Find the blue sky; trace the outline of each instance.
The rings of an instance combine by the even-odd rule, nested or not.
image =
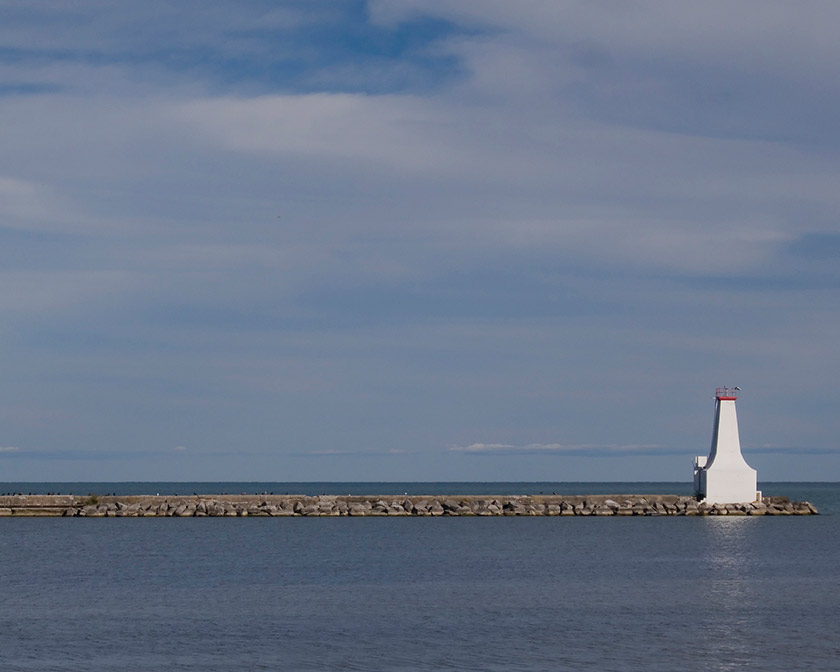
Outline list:
[[[839,480],[840,192],[840,72],[840,6],[833,2],[748,1],[733,3],[375,0],[368,2],[0,2],[0,480],[691,480],[691,456],[709,452],[715,386],[738,385],[742,446],[760,480]]]

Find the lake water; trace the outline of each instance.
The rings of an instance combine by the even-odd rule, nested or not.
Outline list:
[[[787,484],[784,494],[813,501],[825,513],[810,517],[454,518],[178,518],[105,519],[3,518],[0,524],[0,671],[223,670],[741,670],[840,669],[840,514],[839,484]],[[572,493],[565,484],[517,484],[519,494],[532,489]],[[640,492],[613,484],[586,484],[582,492]],[[462,485],[451,494],[481,490],[487,484],[437,484],[440,490]],[[325,492],[353,492],[349,484],[313,484]],[[263,484],[237,484],[226,491],[272,491]],[[412,484],[379,484],[406,492],[421,492]],[[91,492],[113,491],[116,484],[98,484]],[[662,483],[647,492],[675,492]],[[62,491],[53,484],[43,484],[45,492]],[[194,484],[176,484],[183,494]],[[165,484],[147,484],[157,493]]]

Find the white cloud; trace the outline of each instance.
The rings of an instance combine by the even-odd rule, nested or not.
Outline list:
[[[417,452],[417,451],[400,448],[387,448],[380,450],[371,449],[366,450],[328,449],[318,449],[306,451],[305,453],[293,453],[293,455],[300,457],[315,457],[332,456],[361,457],[368,456],[372,457],[381,456],[388,456],[409,455]]]
[[[240,154],[267,156],[278,162],[322,165],[334,180],[367,180],[376,194],[428,194],[427,207],[396,214],[397,221],[374,211],[348,225],[346,217],[321,223],[333,229],[333,240],[346,251],[348,239],[361,229],[391,232],[399,221],[411,222],[414,235],[422,231],[439,243],[469,255],[479,245],[539,250],[550,244],[565,255],[610,265],[684,272],[744,272],[765,264],[794,233],[792,223],[764,214],[776,202],[799,197],[804,188],[828,207],[836,198],[829,184],[830,171],[826,165],[825,178],[803,184],[797,172],[808,162],[807,155],[765,143],[689,137],[546,116],[507,126],[503,110],[470,110],[449,96],[426,101],[412,96],[370,96],[346,94],[317,94],[193,100],[173,107],[172,117],[188,133],[199,133],[201,140]],[[445,193],[435,196],[442,178],[448,182]],[[670,202],[690,203],[681,209],[661,205]],[[740,202],[735,212],[725,208],[731,202]],[[545,135],[542,142],[534,142],[534,135]]]
[[[173,114],[185,130],[201,131],[203,141],[211,141],[233,150],[261,154],[265,153],[340,161],[367,162],[408,170],[451,172],[455,167],[464,170],[467,158],[452,152],[452,143],[460,144],[453,128],[461,122],[428,101],[414,96],[342,94],[275,95],[252,98],[211,98],[184,103],[174,108]],[[351,163],[344,168],[351,171]]]
[[[553,0],[526,0],[516,3],[497,0],[371,0],[371,18],[385,25],[393,25],[420,16],[444,17],[455,22],[527,37],[528,43],[539,49],[549,45],[584,49],[593,46],[602,52],[648,59],[692,60],[755,72],[760,71],[822,78],[837,64],[840,53],[834,27],[840,20],[840,7],[830,0],[807,0],[794,5],[784,0],[751,0],[734,5],[724,0],[717,0],[696,4],[674,3],[667,0],[650,0],[632,3],[595,3],[584,0],[557,3]]]
[[[589,444],[535,443],[520,445],[493,443],[475,443],[465,446],[452,446],[449,451],[479,454],[517,454],[533,453],[542,454],[551,453],[562,454],[567,453],[582,454],[591,453],[600,455],[604,453],[637,453],[660,452],[670,450],[657,444],[634,444],[618,445],[614,444],[604,445]]]
[[[487,452],[494,452],[516,450],[515,446],[508,444],[476,443],[474,443],[467,446],[454,446],[450,448],[451,451],[458,452],[478,453]]]

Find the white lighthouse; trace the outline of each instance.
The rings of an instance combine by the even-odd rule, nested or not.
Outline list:
[[[699,456],[694,459],[694,485],[695,495],[709,504],[722,503],[740,503],[756,501],[757,495],[757,479],[756,470],[751,468],[744,459],[741,452],[735,403],[738,395],[739,388],[716,388],[714,429],[709,457]]]

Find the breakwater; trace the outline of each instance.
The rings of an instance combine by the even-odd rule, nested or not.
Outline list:
[[[791,502],[787,497],[764,497],[761,502],[709,505],[686,496],[670,495],[559,495],[483,496],[331,495],[312,496],[296,495],[248,495],[137,496],[11,495],[0,496],[0,516],[127,517],[234,517],[257,516],[271,517],[366,516],[646,516],[809,515],[818,514],[817,508],[808,501]]]

